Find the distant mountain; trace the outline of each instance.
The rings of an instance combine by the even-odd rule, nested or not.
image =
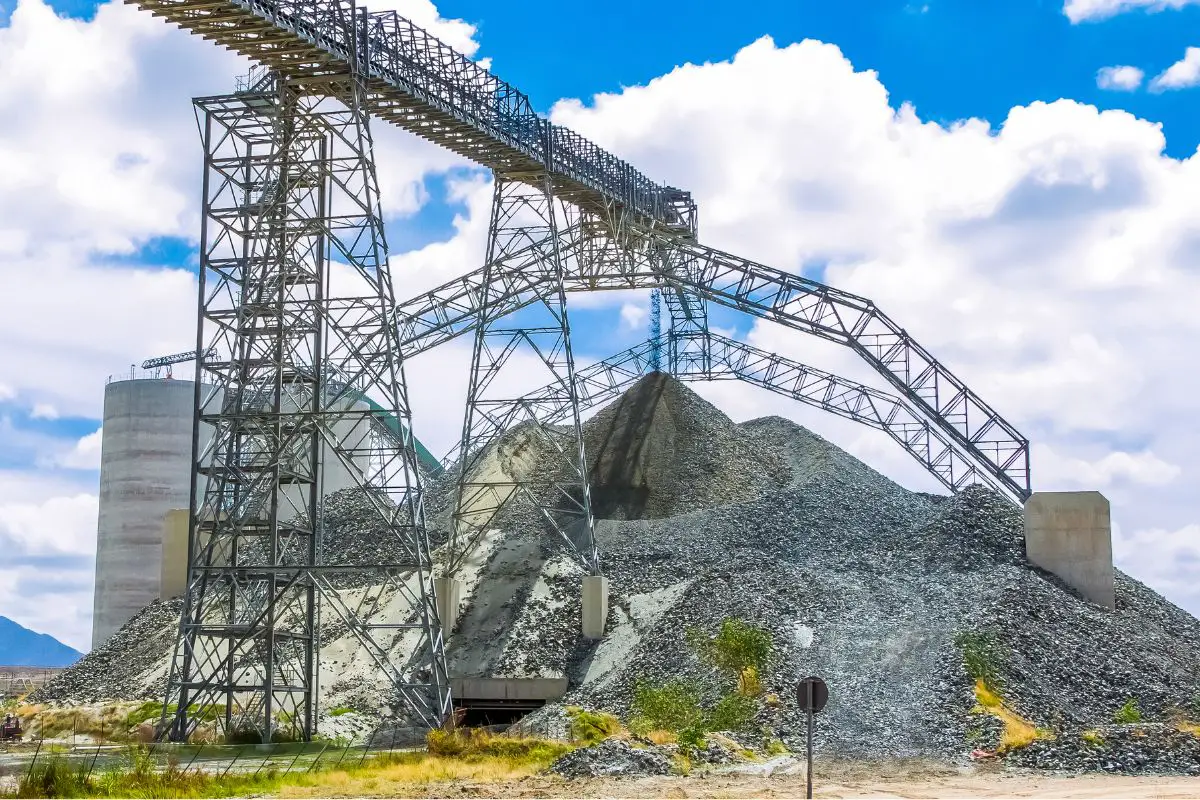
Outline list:
[[[66,667],[72,664],[83,655],[49,635],[34,632],[0,615],[0,666]]]

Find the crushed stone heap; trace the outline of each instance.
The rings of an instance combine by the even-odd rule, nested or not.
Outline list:
[[[597,413],[584,424],[585,450],[588,456],[594,514],[599,519],[638,519],[661,518],[742,501],[787,484],[791,477],[778,447],[761,448],[757,439],[675,379],[660,372],[643,377],[614,402]]]
[[[689,677],[716,697],[718,683],[685,642],[690,628],[714,634],[724,619],[735,616],[771,631],[777,657],[762,682],[781,701],[754,719],[755,736],[767,731],[793,749],[803,748],[803,719],[795,707],[794,682],[808,674],[822,675],[832,696],[817,731],[817,752],[846,757],[960,758],[976,748],[995,749],[1000,725],[981,715],[958,637],[964,634],[991,637],[996,643],[995,683],[1008,709],[1055,736],[1029,748],[1025,762],[1040,767],[1115,764],[1121,769],[1187,770],[1196,764],[1190,738],[1163,734],[1154,741],[1184,742],[1160,758],[1107,758],[1084,750],[1083,732],[1112,726],[1117,709],[1134,697],[1147,725],[1168,725],[1200,711],[1200,621],[1118,571],[1114,612],[1093,606],[1025,560],[1021,511],[988,489],[975,486],[951,498],[907,491],[802,426],[776,416],[736,423],[671,377],[651,374],[584,425],[598,519],[596,529],[603,570],[612,583],[607,638],[596,644],[580,637],[581,569],[523,499],[509,503],[462,571],[464,605],[446,650],[452,676],[567,678],[568,695],[524,721],[550,734],[564,734],[562,706],[576,704],[626,715],[636,682]],[[340,631],[330,631],[322,654],[324,707],[344,703],[372,712],[387,700],[373,674],[358,674],[353,640]],[[494,445],[484,464],[497,475],[538,469],[528,430],[516,430]],[[90,699],[101,675],[81,679],[77,673],[101,669],[90,656],[46,687],[47,699]],[[444,476],[429,487],[431,539],[444,541],[453,502],[453,478]],[[163,674],[151,653],[118,636],[129,648],[102,664],[147,676]],[[346,500],[336,535],[354,538],[346,547],[362,553],[377,532],[357,530]],[[114,683],[122,693],[133,689],[123,678]],[[1110,741],[1128,743],[1129,736],[1111,734]]]

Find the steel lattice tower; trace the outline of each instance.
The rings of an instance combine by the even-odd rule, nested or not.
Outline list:
[[[178,646],[169,681],[168,700],[177,709],[168,723],[171,739],[185,740],[201,719],[219,716],[226,734],[247,734],[268,742],[281,725],[288,737],[309,739],[314,733],[319,669],[320,614],[333,615],[352,632],[388,680],[410,725],[438,726],[450,712],[443,646],[434,608],[431,565],[403,365],[392,317],[395,301],[387,261],[369,125],[361,105],[362,83],[354,74],[331,75],[315,85],[272,74],[245,93],[196,100],[205,154],[198,351],[196,457],[189,542],[189,576]],[[346,549],[324,539],[322,499],[326,477],[336,468],[376,511],[383,544],[366,558],[347,564]],[[408,609],[400,618],[378,619],[382,602]],[[202,426],[212,426],[212,442],[204,447]]]
[[[577,224],[579,211],[556,197],[547,171],[506,175],[496,178],[478,322],[475,332],[470,381],[463,427],[458,491],[448,575],[452,576],[510,499],[523,495],[536,507],[548,526],[572,548],[591,575],[599,573],[588,479],[563,278],[567,255],[562,252],[560,231]],[[476,468],[488,452],[488,446],[507,430],[524,424],[545,455],[536,474],[512,474],[500,479],[476,477]],[[540,249],[531,271],[547,278],[534,303],[522,310],[520,324],[509,318],[504,302],[508,289],[505,281],[495,280],[489,268],[532,246]],[[529,370],[529,359],[544,368],[551,390],[534,402],[512,393],[504,374]],[[568,407],[569,413],[560,428],[544,424],[545,408]],[[518,352],[533,358],[514,360]]]

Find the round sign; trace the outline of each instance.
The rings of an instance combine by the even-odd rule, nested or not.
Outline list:
[[[797,696],[799,704],[801,710],[806,711],[810,710],[814,713],[820,712],[825,706],[828,700],[829,692],[827,685],[820,677],[811,676],[803,679],[799,682],[797,689]]]

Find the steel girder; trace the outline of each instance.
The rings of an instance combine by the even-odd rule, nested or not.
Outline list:
[[[942,484],[955,493],[971,483],[984,483],[1017,505],[1021,501],[958,445],[921,417],[904,399],[719,334],[710,332],[706,334],[689,334],[691,352],[708,351],[708,358],[684,361],[676,377],[686,381],[741,380],[887,433]],[[650,340],[613,356],[576,370],[580,408],[586,409],[615,399],[639,378],[653,371],[655,342]],[[525,401],[542,411],[546,425],[556,423],[571,412],[567,404],[555,401],[555,387],[545,386],[525,394]],[[671,332],[663,333],[657,348],[667,347]]]
[[[687,297],[713,302],[848,346],[857,353],[910,403],[914,412],[955,442],[1003,487],[1023,501],[1031,492],[1028,440],[866,298],[710,248],[665,230],[630,227],[619,243],[610,246],[621,255],[599,264],[584,257],[594,242],[582,226],[564,229],[557,237],[560,250],[564,254],[566,292],[637,288],[663,288],[666,296]],[[397,320],[408,352],[416,352],[470,330],[474,324],[473,311],[483,294],[481,285],[485,267],[398,306]],[[511,313],[534,301],[553,279],[537,269],[510,276],[493,264],[491,275],[502,275],[505,286],[492,301]]]
[[[569,256],[558,247],[558,228],[578,218],[578,211],[556,198],[549,180],[541,189],[532,189],[526,182],[496,180],[486,266],[478,284],[482,292],[475,301],[478,313],[460,452],[456,503],[446,571],[452,577],[503,506],[515,495],[522,495],[535,507],[550,528],[575,551],[586,568],[595,575],[599,570],[576,386],[575,368],[563,282],[563,260]],[[524,473],[520,468],[480,470],[490,452],[487,445],[505,432],[523,425],[531,446],[543,455],[535,469]],[[523,376],[531,370],[544,372],[550,380],[546,401],[566,409],[565,426],[544,425],[540,406],[512,394],[506,374]],[[531,274],[544,278],[518,322],[510,320],[511,280],[526,281]],[[532,258],[528,272],[519,277],[504,273],[503,262],[511,254]],[[530,253],[527,248],[547,245]]]
[[[323,84],[321,92],[277,76],[260,91],[196,100],[205,156],[197,351],[196,414],[187,584],[178,644],[170,672],[161,735],[184,741],[201,721],[216,718],[226,735],[245,733],[270,742],[279,727],[290,737],[309,739],[314,732],[319,676],[320,606],[341,619],[387,678],[410,725],[437,726],[451,712],[442,641],[433,601],[432,570],[401,350],[390,311],[394,305],[367,119],[361,108],[361,84],[350,75]],[[335,543],[324,540],[322,494],[334,469],[367,500],[388,538],[384,556],[347,564]],[[378,622],[375,613],[382,599],[404,608],[402,618]],[[377,587],[369,592],[345,588],[364,580]],[[406,655],[401,663],[392,655],[402,638]],[[210,426],[214,434],[206,447],[201,432]],[[399,433],[381,436],[397,420]]]

